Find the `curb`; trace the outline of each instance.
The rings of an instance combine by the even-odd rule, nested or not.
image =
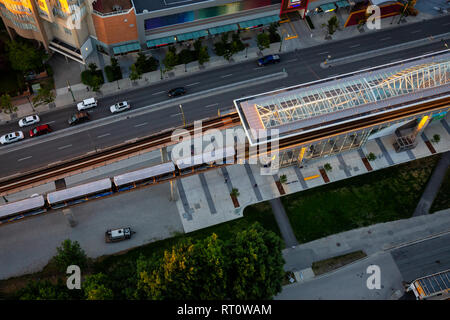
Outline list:
[[[383,251],[387,251],[400,248],[414,244],[420,243],[425,241],[433,239],[450,233],[450,229],[445,231],[444,231],[434,234],[421,238],[407,242],[391,246],[385,247],[383,247]]]

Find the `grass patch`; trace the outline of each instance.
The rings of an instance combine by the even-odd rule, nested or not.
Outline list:
[[[329,272],[346,265],[353,262],[361,259],[367,256],[363,251],[359,250],[359,251],[354,252],[339,256],[334,257],[316,262],[313,262],[312,269],[315,275],[320,275]]]
[[[438,193],[430,209],[430,213],[433,213],[437,211],[444,210],[450,208],[450,170],[447,169],[447,171]]]
[[[298,241],[304,243],[334,234],[379,223],[401,219],[410,218],[414,210],[430,176],[440,156],[436,155],[355,177],[343,180],[283,197],[282,200],[293,229]]]

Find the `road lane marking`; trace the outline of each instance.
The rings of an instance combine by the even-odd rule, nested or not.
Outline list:
[[[383,41],[391,39],[391,37],[388,37],[380,39],[380,41]]]
[[[147,122],[142,123],[137,125],[134,125],[134,127],[138,127],[143,126],[149,123]]]
[[[358,47],[361,45],[359,44],[355,44],[357,45],[349,46],[349,48],[353,48]]]
[[[255,67],[257,68],[253,68],[253,70],[257,70],[265,68],[263,67]]]
[[[165,93],[165,91],[161,91],[159,92],[154,93],[151,95],[156,95],[160,94]]]
[[[185,85],[187,86],[187,87],[196,85],[200,83],[201,82],[196,82],[194,83]]]
[[[101,135],[97,136],[97,138],[100,138],[105,137],[110,135],[110,133],[108,133]]]
[[[228,77],[234,75],[232,74],[229,74],[221,76],[221,78],[223,78]]]
[[[63,147],[58,147],[59,151],[60,150],[67,148],[72,147],[72,144],[68,144],[70,145],[61,146]]]
[[[216,106],[219,104],[217,103],[213,104],[211,104],[204,107],[206,108]]]
[[[46,124],[51,124],[56,122],[54,121],[49,121],[51,122],[46,122]]]
[[[291,59],[286,61],[286,63],[294,62],[298,60],[296,57],[295,59]]]
[[[412,34],[417,33],[423,31],[421,30],[417,30],[409,32]]]
[[[317,53],[320,55],[324,54],[328,54],[330,52],[326,51],[326,52]]]
[[[178,116],[182,115],[182,113],[179,113],[170,115],[172,117]]]
[[[22,158],[17,160],[18,162],[32,158],[32,156],[27,156],[29,157]]]

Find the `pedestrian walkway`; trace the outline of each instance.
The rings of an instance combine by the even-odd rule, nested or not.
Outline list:
[[[441,139],[439,143],[432,143],[436,153],[442,153],[450,150],[450,133],[445,129],[448,124],[449,115],[444,119],[430,123],[424,131],[424,135],[419,137],[417,147],[409,152],[402,152],[398,153],[394,150],[395,134],[375,138],[370,140],[359,150],[353,150],[335,156],[331,156],[308,162],[301,168],[294,166],[281,168],[276,176],[268,175],[263,175],[259,165],[247,164],[243,165],[237,164],[214,170],[206,171],[201,178],[197,175],[179,179],[176,183],[182,186],[185,191],[185,197],[182,201],[177,199],[177,207],[181,216],[185,232],[190,232],[242,217],[245,206],[264,201],[271,200],[282,196],[277,185],[278,176],[286,175],[287,181],[282,186],[284,194],[290,194],[366,173],[370,171],[383,169],[391,166],[432,155],[433,153],[425,142],[424,137],[431,137],[436,134],[440,135]],[[240,194],[238,197],[239,207],[235,208],[230,195],[232,188],[237,188]],[[373,153],[377,158],[369,162],[366,158],[369,153]],[[323,169],[328,162],[332,170],[327,172]],[[286,241],[290,244],[295,241]],[[321,172],[325,172],[326,177]]]

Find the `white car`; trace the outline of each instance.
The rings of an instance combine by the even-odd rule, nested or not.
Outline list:
[[[77,104],[77,107],[79,111],[90,108],[98,106],[97,105],[97,100],[94,98],[88,98],[90,99],[86,99],[81,102]]]
[[[23,139],[24,137],[24,135],[22,131],[17,131],[15,132],[9,133],[0,137],[0,143],[3,144],[7,144],[15,142]]]
[[[130,109],[131,106],[130,105],[127,101],[121,101],[123,102],[119,102],[110,107],[110,111],[113,113],[115,113],[123,111]]]
[[[20,127],[23,127],[35,124],[40,122],[40,120],[39,116],[35,115],[31,115],[33,116],[28,116],[20,120],[18,123]]]

